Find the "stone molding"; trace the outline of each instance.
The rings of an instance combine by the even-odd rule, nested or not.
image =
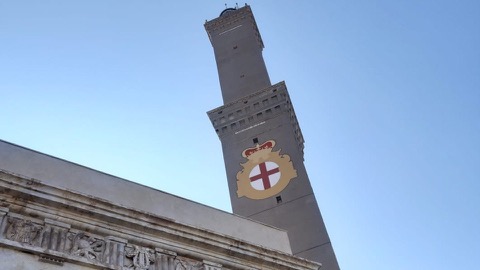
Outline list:
[[[207,112],[208,115],[213,114],[231,107],[236,107],[238,103],[239,104],[247,102],[251,101],[249,100],[257,99],[270,94],[272,93],[274,89],[278,89],[279,91],[283,91],[287,92],[288,100],[290,100],[286,86],[285,81],[282,81],[263,89],[256,92],[243,97],[231,102],[211,110]]]
[[[295,113],[285,82],[283,81],[251,94],[209,111],[207,113],[217,134],[220,138],[234,134],[236,134],[244,128],[248,129],[250,127],[259,125],[259,123],[267,121],[283,113],[288,113],[290,117],[290,121],[295,134],[295,138],[300,152],[303,153],[304,145],[304,138]],[[245,113],[240,117],[236,116],[231,119],[227,119],[228,115],[233,114],[237,111],[240,110],[244,111],[245,107],[249,107],[256,102],[260,102],[260,105],[258,109],[251,109],[249,113]],[[261,102],[262,100],[276,95],[280,96],[277,102],[272,102],[267,106],[263,106]],[[250,117],[254,119],[254,123],[249,122],[246,127],[241,125],[239,121],[247,122]],[[261,119],[256,119],[256,115],[260,112],[266,116]],[[232,123],[236,123],[236,129],[231,128]],[[268,110],[274,112],[270,115],[267,114]],[[279,111],[273,109],[279,107]],[[226,121],[221,121],[222,117]],[[226,132],[222,132],[225,128]]]
[[[235,269],[294,269],[303,270],[318,269],[320,264],[284,253],[248,243],[244,241],[203,229],[183,224],[151,214],[119,205],[115,205],[105,200],[76,192],[46,185],[35,179],[29,179],[0,169],[0,246],[31,253],[38,255],[40,262],[62,265],[66,262],[87,266],[96,269],[141,270],[206,270]]]

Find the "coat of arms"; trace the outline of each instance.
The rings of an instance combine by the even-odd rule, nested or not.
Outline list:
[[[275,195],[282,191],[287,186],[291,179],[295,178],[297,174],[289,155],[280,155],[278,151],[272,151],[275,144],[275,140],[269,140],[262,144],[258,144],[254,147],[245,149],[242,153],[242,156],[247,159],[247,162],[242,164],[243,169],[237,173],[237,193],[238,197],[244,196],[253,199],[264,199]]]

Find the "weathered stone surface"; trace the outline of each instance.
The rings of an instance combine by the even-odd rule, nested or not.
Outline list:
[[[0,140],[0,169],[20,175],[48,185],[82,193],[108,201],[115,205],[119,205],[160,216],[181,223],[210,230],[249,242],[288,253],[291,251],[287,233],[281,230],[245,219],[235,215],[166,193],[123,179],[44,154]]]
[[[84,270],[97,269],[90,267],[69,263],[65,263],[62,265],[58,265],[51,263],[44,262],[40,261],[40,256],[18,251],[3,247],[0,247],[0,257],[1,261],[0,265],[0,269],[11,270],[40,270],[38,269],[47,270]]]
[[[319,268],[319,264],[296,257],[272,247],[276,243],[282,245],[284,232],[220,211],[120,179],[0,141],[0,255],[1,269],[61,269],[172,270],[220,270],[251,269],[280,270],[284,269],[311,270]],[[232,225],[236,221],[247,226],[236,232],[239,237],[232,237],[235,233],[225,234],[230,228],[217,231],[203,223],[208,228],[192,225],[195,221],[188,222],[188,216],[183,216],[184,222],[179,222],[170,216],[165,217],[158,213],[164,211],[149,212],[141,208],[137,202],[130,205],[117,203],[85,192],[98,189],[90,188],[81,192],[77,189],[67,188],[81,186],[67,182],[82,182],[83,178],[72,178],[66,173],[68,169],[83,171],[86,181],[96,181],[90,186],[103,185],[102,181],[111,182],[111,186],[116,186],[117,180],[120,187],[131,188],[140,195],[141,191],[153,194],[149,198],[159,197],[164,200],[156,205],[166,205],[180,201],[182,207],[190,207],[201,212],[189,218],[195,218],[204,211],[208,215],[217,215],[217,218],[225,218],[224,224],[239,230],[238,224]],[[270,242],[265,239],[253,243],[241,238],[242,234],[259,234],[253,230],[258,229],[273,237]],[[45,172],[49,173],[52,178],[58,178],[57,171],[63,177],[63,181],[50,181]],[[114,188],[120,202],[122,194],[129,192]],[[34,175],[45,177],[41,180],[30,177]],[[50,169],[49,165],[58,165],[55,171]],[[19,163],[22,156],[26,160],[13,166],[14,161]],[[32,174],[26,177],[24,172]]]

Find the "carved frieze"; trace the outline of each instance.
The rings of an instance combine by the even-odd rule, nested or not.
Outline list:
[[[105,241],[94,238],[82,232],[76,234],[69,237],[73,244],[70,250],[70,254],[80,257],[86,258],[90,260],[101,260],[102,257],[105,250]]]
[[[156,248],[155,270],[174,270],[175,268],[177,253],[165,250],[160,248]]]
[[[6,225],[2,236],[7,239],[28,245],[45,248],[45,250],[50,250],[62,253],[71,258],[83,258],[96,264],[104,265],[109,269],[135,270],[220,270],[222,266],[212,263],[206,263],[177,255],[176,253],[158,248],[153,249],[136,245],[127,245],[128,241],[117,237],[109,236],[102,238],[82,231],[70,230],[70,225],[46,219],[45,224],[41,225],[24,218],[19,218],[20,215],[15,214],[15,217],[6,216]],[[51,256],[47,254],[40,254],[39,261],[52,264],[63,265],[64,260]]]
[[[190,259],[179,257],[175,259],[175,270],[202,270],[204,269],[203,264],[202,262],[196,261]]]
[[[150,248],[137,245],[128,244],[127,240],[111,236],[102,237],[74,229],[68,224],[49,219],[45,219],[44,224],[38,224],[39,220],[34,222],[17,214],[11,214],[14,216],[9,216],[8,211],[5,211],[5,225],[3,231],[0,236],[9,240],[32,246],[32,248],[41,248],[47,252],[39,254],[39,261],[52,264],[63,265],[65,260],[61,257],[66,257],[70,260],[81,259],[85,259],[96,265],[102,265],[107,269],[136,270],[220,270],[222,266],[212,263],[206,263],[177,255],[177,253],[159,248]],[[56,252],[53,256],[48,251]]]
[[[42,233],[41,246],[46,249],[62,252],[66,250],[68,232],[70,228],[70,225],[65,223],[60,222],[49,219],[45,219],[44,229]]]
[[[138,270],[145,270],[149,269],[150,265],[154,263],[155,261],[155,252],[151,249],[134,245],[132,246],[134,247],[126,247],[125,251],[125,255],[128,259],[129,257],[127,268],[125,269]]]
[[[34,223],[30,220],[10,217],[7,220],[8,222],[6,234],[6,238],[10,240],[16,241],[21,243],[25,243],[33,246],[38,239],[40,234],[43,229],[43,227]]]
[[[12,253],[26,261],[11,261],[7,268],[23,269],[25,263],[32,264],[32,269],[54,268],[62,267],[66,269],[145,270],[217,270],[238,269],[313,270],[318,268],[318,264],[303,261],[295,257],[262,248],[246,243],[239,248],[231,237],[202,229],[116,205],[112,205],[108,202],[69,191],[39,184],[32,190],[28,184],[30,180],[3,172],[0,168],[0,189],[15,191],[15,196],[0,192],[0,248],[9,252],[0,254],[0,259],[9,261]],[[149,231],[141,231],[147,221],[152,225]],[[4,263],[0,263],[0,269],[5,268]]]

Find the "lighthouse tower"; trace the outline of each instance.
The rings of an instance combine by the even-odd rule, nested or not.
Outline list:
[[[233,213],[283,229],[288,232],[293,254],[304,258],[322,263],[322,269],[337,270],[339,267],[304,165],[304,141],[285,82],[271,84],[262,53],[264,44],[250,7],[246,5],[240,8],[226,8],[219,17],[204,23],[214,51],[224,105],[208,112],[212,124],[221,141]]]

